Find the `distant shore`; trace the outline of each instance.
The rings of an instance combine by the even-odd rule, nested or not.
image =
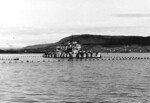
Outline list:
[[[35,45],[31,45],[18,50],[13,49],[9,50],[0,50],[0,53],[41,53],[50,52],[52,51],[58,46],[66,44],[69,41],[76,41],[80,44],[81,44],[83,50],[86,51],[100,52],[105,53],[149,53],[150,51],[150,37],[134,36],[120,36],[96,35],[85,34],[81,35],[72,35],[68,37],[66,37],[55,43],[39,44]]]

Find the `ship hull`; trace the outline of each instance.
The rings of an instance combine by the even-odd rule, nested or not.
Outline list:
[[[76,54],[68,53],[63,53],[60,55],[59,55],[56,53],[50,54],[52,53],[48,54],[44,54],[43,57],[46,58],[101,58],[101,54],[99,53],[80,53]]]

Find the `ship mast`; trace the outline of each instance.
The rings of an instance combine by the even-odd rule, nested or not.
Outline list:
[[[73,33],[72,35],[72,39],[71,39],[73,43]]]

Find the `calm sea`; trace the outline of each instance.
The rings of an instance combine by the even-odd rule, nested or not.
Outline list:
[[[1,54],[0,57],[1,58],[0,63],[0,103],[77,103],[75,102],[82,103],[150,103],[150,60],[91,60],[92,61],[86,60],[77,60],[72,61],[62,60],[59,61],[54,59],[43,59],[41,54]],[[106,56],[142,56],[146,56],[150,57],[150,54],[103,54]],[[9,58],[16,58],[18,56],[20,60],[24,61],[28,60],[34,62],[12,63],[7,62],[10,62]],[[47,62],[40,62],[44,60]],[[3,63],[4,60],[6,63]]]

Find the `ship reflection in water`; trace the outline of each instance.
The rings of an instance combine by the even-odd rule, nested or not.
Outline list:
[[[69,61],[57,62],[23,63],[10,63],[0,64],[0,103],[55,103],[53,102],[60,103],[72,103],[76,102],[85,103],[150,103],[150,65],[149,60],[120,60],[116,61]]]

